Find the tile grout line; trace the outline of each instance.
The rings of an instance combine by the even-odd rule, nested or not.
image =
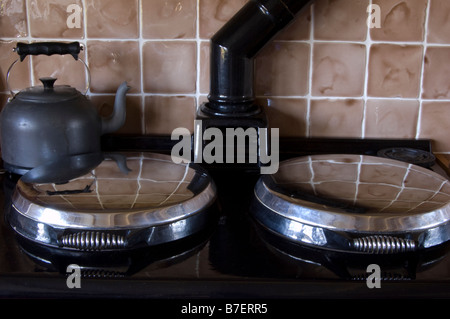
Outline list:
[[[25,5],[26,14],[27,24],[27,37],[25,37],[26,41],[29,43],[31,43],[33,39],[31,35],[31,31],[30,20],[31,22],[30,15],[30,9],[29,0],[26,0]],[[33,60],[31,57],[27,60],[29,60],[29,64],[30,72],[29,77],[31,86],[34,86],[34,73]],[[17,41],[17,39],[13,39],[16,41]]]
[[[78,37],[69,37],[65,38],[57,37],[30,37],[0,37],[1,41],[16,41],[19,39],[27,40],[29,38],[33,40],[33,41],[42,42],[54,41],[55,42],[66,42],[79,41],[77,42],[88,40],[103,42],[130,42],[134,41],[138,42],[141,39],[146,42],[196,42],[197,38],[166,38],[168,39],[160,38],[145,38],[140,36],[136,37],[124,38],[105,38],[91,37],[87,38],[87,37],[82,38]],[[200,41],[207,41],[210,39],[200,39]],[[445,44],[441,45],[445,47]]]
[[[287,95],[283,96],[271,95],[257,95],[256,98],[267,98],[288,99],[306,99],[310,98],[314,100],[364,100],[365,97],[363,96],[312,96],[308,95],[290,95],[292,96]],[[419,98],[412,98],[390,97],[383,97],[367,96],[367,99],[376,100],[383,100],[390,101],[388,100],[403,101],[419,101]],[[440,102],[449,103],[450,99],[424,99],[425,101],[430,102]]]
[[[422,46],[424,42],[418,41],[391,41],[371,40],[371,43],[376,44],[388,45],[405,46]],[[314,39],[315,43],[326,44],[357,44],[364,45],[367,41],[351,40],[330,40]],[[306,39],[304,40],[275,40],[272,42],[281,43],[301,43],[308,44],[310,39]],[[450,43],[429,43],[428,46],[441,47],[450,47]]]
[[[89,64],[87,42],[88,42],[87,29],[87,15],[86,0],[81,0],[81,2],[83,6],[83,23],[84,41],[83,39],[84,45],[84,49],[85,55],[84,60],[88,68],[85,73],[85,77],[86,85],[88,85],[89,86],[87,92],[86,90],[86,95],[90,95],[91,84],[92,78],[90,72],[90,66]],[[89,75],[87,74],[89,71]]]
[[[198,42],[196,41],[207,42],[211,39],[203,38],[170,38],[166,39],[162,38],[145,38],[141,36],[132,38],[104,38],[92,37],[88,38],[70,37],[65,38],[55,37],[34,37],[29,36],[25,37],[1,37],[1,41],[17,41],[18,39],[42,42],[51,41],[59,42],[78,41],[82,42],[88,40],[103,42],[130,42],[134,41],[138,42],[141,40],[145,42]],[[422,46],[424,42],[412,41],[387,41],[371,40],[371,44],[379,44],[403,46]],[[333,44],[357,44],[364,45],[367,41],[337,40],[326,40],[314,39],[314,43]],[[311,43],[309,38],[304,40],[273,40],[274,43],[300,43],[307,44]],[[427,47],[450,47],[450,43],[427,43]]]
[[[144,47],[143,34],[143,19],[142,0],[138,0],[138,8],[139,30],[139,47],[140,69],[140,81],[141,91],[140,95],[141,99],[141,113],[142,115],[140,123],[141,123],[141,130],[142,134],[146,135],[146,116],[145,99],[146,95],[144,93],[144,56],[143,51]]]
[[[427,3],[426,14],[424,24],[423,43],[423,47],[422,51],[423,53],[422,59],[421,74],[419,92],[418,100],[419,102],[419,108],[417,117],[416,128],[416,139],[420,139],[421,126],[423,107],[424,100],[423,97],[424,74],[425,72],[425,62],[426,54],[428,47],[428,27],[430,11],[431,2],[428,0]]]
[[[313,56],[314,48],[314,2],[310,7],[310,13],[311,17],[310,22],[310,28],[309,41],[308,41],[310,48],[309,56],[309,60],[308,89],[308,93],[306,97],[307,99],[307,108],[305,118],[305,122],[306,137],[311,137],[311,125],[310,121],[311,117],[311,111],[312,89],[313,68],[313,64],[314,54]]]
[[[367,110],[368,92],[369,74],[369,70],[370,52],[372,44],[371,35],[371,30],[369,22],[371,11],[368,15],[366,22],[367,31],[366,32],[366,38],[364,42],[365,52],[366,50],[365,56],[364,83],[363,102],[364,100],[363,106],[363,110],[361,126],[361,138],[365,138],[366,133],[366,122]],[[374,1],[370,0],[369,3],[370,9]]]
[[[364,96],[312,96],[308,95],[294,95],[290,96],[288,95],[284,96],[270,95],[257,95],[256,98],[291,99],[308,99],[320,101],[327,101],[325,100],[333,101],[356,100],[364,100]],[[127,93],[127,96],[134,97],[146,97],[150,96],[169,97],[189,97],[196,98],[198,94],[192,93]],[[415,101],[420,102],[419,98],[411,98],[389,97],[377,97],[369,96],[366,98],[371,100],[390,101]],[[114,97],[116,93],[112,92],[90,92],[88,96],[95,96],[99,97],[103,96],[108,97]],[[423,99],[423,102],[450,103],[450,99]],[[205,93],[200,93],[198,97],[205,97],[208,95]],[[1,94],[8,94],[8,91],[4,91],[0,93]]]
[[[300,99],[325,100],[333,101],[336,100],[365,100],[364,96],[313,96],[309,94],[305,95],[257,95],[256,98],[265,98],[288,99]],[[149,93],[143,92],[145,93],[127,93],[127,96],[142,97],[152,96],[169,97],[189,97],[196,98],[198,94],[194,93]],[[387,97],[367,96],[367,99],[373,100],[388,101],[421,101],[417,98]],[[114,97],[116,92],[90,92],[88,96],[93,96],[102,97],[100,96]],[[423,102],[450,103],[450,99],[423,99]],[[198,96],[201,97],[206,97],[208,93],[199,93]],[[4,91],[0,93],[1,94],[8,94],[8,91]]]

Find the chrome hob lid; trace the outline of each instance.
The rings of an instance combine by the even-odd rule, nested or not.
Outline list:
[[[294,242],[326,249],[366,253],[395,253],[413,251],[438,245],[450,239],[450,184],[447,179],[432,171],[415,165],[389,159],[360,155],[316,155],[297,158],[282,162],[277,173],[262,176],[256,184],[251,212],[256,221],[266,229]]]
[[[204,228],[210,217],[209,210],[215,201],[216,193],[215,185],[206,171],[194,165],[173,163],[171,156],[152,153],[126,153],[126,165],[130,170],[127,174],[114,159],[106,159],[90,173],[63,184],[29,184],[19,180],[12,199],[12,207],[8,219],[14,230],[24,237],[43,244],[64,248],[91,250],[104,250],[132,248],[145,245],[149,246],[172,241],[188,236]]]

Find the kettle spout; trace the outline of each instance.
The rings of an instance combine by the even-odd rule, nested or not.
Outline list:
[[[125,81],[118,88],[116,93],[114,106],[112,114],[109,116],[101,119],[102,135],[103,134],[111,133],[118,130],[124,125],[126,117],[126,93],[130,88]]]

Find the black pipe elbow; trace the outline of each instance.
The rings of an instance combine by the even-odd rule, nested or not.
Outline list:
[[[251,0],[236,14],[211,38],[211,65],[210,92],[205,112],[223,115],[255,114],[259,108],[254,105],[253,79],[254,75],[254,57],[271,38],[286,26],[310,0]]]

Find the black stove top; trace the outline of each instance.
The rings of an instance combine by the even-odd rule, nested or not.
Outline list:
[[[286,241],[260,228],[250,217],[249,208],[254,186],[259,176],[256,172],[220,169],[206,167],[210,172],[218,189],[217,220],[210,228],[178,242],[127,252],[104,252],[95,256],[80,252],[68,253],[37,245],[17,237],[4,218],[10,206],[10,199],[17,177],[6,174],[2,176],[3,190],[0,195],[3,202],[0,223],[0,297],[9,298],[172,298],[189,300],[199,298],[249,298],[255,300],[273,299],[324,298],[450,298],[450,257],[448,244],[420,253],[411,253],[396,255],[352,255],[304,247]],[[415,147],[424,150],[429,149],[429,141],[329,140],[317,140],[315,144],[308,140],[286,139],[279,146],[288,151],[281,153],[285,158],[319,152],[326,153],[344,153],[375,154],[380,149],[393,146]],[[380,288],[370,288],[371,273],[367,267],[372,264],[380,265],[381,271]],[[80,288],[68,286],[68,280],[73,270],[66,268],[72,264],[80,266],[81,271]],[[151,142],[136,138],[134,147],[153,151]],[[127,148],[133,148],[133,141],[127,141]],[[121,145],[121,139],[116,144]]]

